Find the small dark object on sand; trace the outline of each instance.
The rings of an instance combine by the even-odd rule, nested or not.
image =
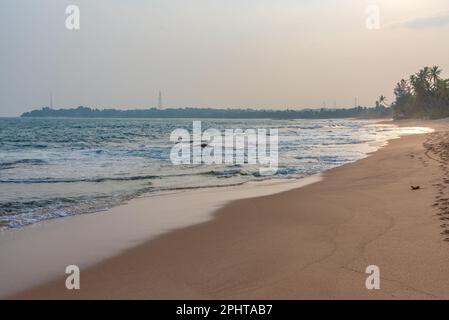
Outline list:
[[[420,186],[411,186],[411,188],[410,186],[411,190],[419,190],[420,188]]]

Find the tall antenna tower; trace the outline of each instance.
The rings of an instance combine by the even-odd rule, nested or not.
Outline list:
[[[50,106],[49,106],[52,110],[53,108],[53,95],[54,94],[50,93]]]
[[[162,109],[163,107],[162,93],[163,92],[159,91],[158,98],[158,109]]]

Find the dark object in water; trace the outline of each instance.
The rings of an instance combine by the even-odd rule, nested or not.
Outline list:
[[[419,190],[420,188],[420,186],[411,186],[411,188],[410,186],[411,190]]]
[[[201,144],[201,148],[205,148],[205,147],[209,146],[209,143],[202,142]],[[182,141],[182,138],[180,137],[179,136],[178,141]],[[194,141],[192,140],[190,140],[190,144],[193,144]]]

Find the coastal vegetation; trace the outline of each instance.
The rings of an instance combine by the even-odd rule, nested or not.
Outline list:
[[[396,99],[392,104],[393,115],[395,119],[414,118],[424,118],[435,119],[449,117],[449,79],[444,79],[441,77],[442,71],[437,65],[433,67],[425,67],[418,72],[410,76],[409,79],[402,79],[395,87],[394,92]]]
[[[85,107],[81,107],[69,109],[52,109],[47,107],[22,114],[22,117],[59,117],[82,118],[184,118],[249,119],[313,119],[348,118],[382,118],[391,117],[390,109],[382,102],[374,107],[359,107],[339,109],[329,109],[325,108],[317,109],[305,109],[299,110],[287,109],[279,110],[257,109],[226,109],[204,108],[175,108],[159,109],[155,108],[147,109],[122,110],[116,109],[97,109]]]

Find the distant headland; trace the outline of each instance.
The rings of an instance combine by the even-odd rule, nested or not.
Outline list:
[[[159,108],[125,110],[115,109],[99,109],[81,106],[76,108],[66,109],[55,109],[47,107],[22,114],[21,117],[56,117],[79,118],[202,118],[231,119],[320,119],[343,118],[392,118],[396,119],[417,118],[435,119],[449,117],[449,79],[441,78],[442,70],[437,66],[424,68],[409,77],[398,82],[394,90],[395,99],[390,105],[386,103],[386,97],[382,94],[375,103],[375,107],[334,108],[308,109],[286,109],[274,110],[264,109],[198,108],[194,107],[180,108],[169,108],[165,109]],[[160,93],[158,105],[162,105]]]
[[[21,117],[53,117],[76,118],[190,118],[243,119],[310,119],[345,118],[387,118],[392,116],[391,109],[382,105],[378,105],[375,107],[360,107],[337,109],[329,109],[325,108],[317,109],[307,109],[295,110],[291,109],[277,110],[249,109],[226,109],[204,108],[178,108],[160,109],[156,108],[144,109],[123,110],[115,109],[98,109],[81,106],[77,108],[65,109],[54,109],[46,107],[22,114]]]

